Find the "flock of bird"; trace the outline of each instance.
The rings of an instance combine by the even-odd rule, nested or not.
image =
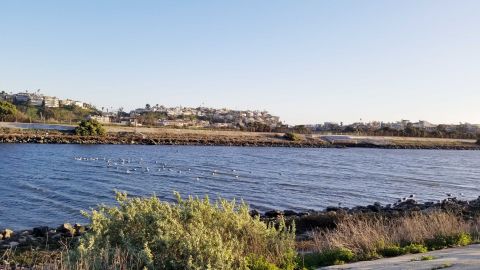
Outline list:
[[[109,159],[105,157],[100,158],[98,157],[75,157],[74,159],[78,161],[98,161],[105,162],[106,168],[116,170],[128,174],[140,173],[161,172],[163,171],[180,174],[185,174],[193,171],[191,168],[182,169],[177,167],[166,165],[168,164],[164,162],[154,161],[146,161],[142,158],[138,159],[124,158]],[[238,174],[236,169],[225,170],[221,171],[216,169],[207,172],[213,176],[221,175],[239,179],[240,175]],[[203,177],[200,175],[194,177],[195,180],[199,180]],[[205,172],[201,174],[205,177]],[[248,173],[252,173],[251,171]]]

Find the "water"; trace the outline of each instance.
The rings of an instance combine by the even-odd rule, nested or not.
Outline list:
[[[414,194],[421,200],[433,200],[445,198],[447,192],[466,199],[476,198],[480,193],[480,151],[407,150],[367,149],[312,149],[167,146],[65,145],[0,144],[0,227],[20,229],[41,225],[57,225],[64,222],[85,222],[79,211],[103,203],[112,204],[115,189],[125,191],[134,196],[150,195],[154,193],[164,200],[173,200],[173,191],[178,191],[183,195],[192,195],[244,199],[254,208],[264,211],[270,209],[289,209],[296,210],[319,209],[340,203],[344,206],[366,205],[378,201],[385,204],[394,202],[399,198]]]

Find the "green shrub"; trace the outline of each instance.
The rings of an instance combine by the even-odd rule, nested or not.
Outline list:
[[[81,238],[78,246],[70,255],[69,260],[77,265],[86,262],[90,263],[89,269],[115,268],[118,261],[123,261],[124,268],[131,269],[139,268],[158,269],[276,269],[275,267],[292,270],[295,266],[295,237],[294,228],[287,228],[281,219],[277,228],[250,216],[248,207],[245,203],[239,204],[221,199],[212,204],[207,197],[203,199],[189,197],[184,201],[177,193],[177,203],[162,202],[155,196],[148,198],[129,198],[123,193],[117,193],[118,206],[114,207],[102,206],[88,214],[91,224],[91,230]]]
[[[397,245],[390,245],[392,246],[387,246],[380,250],[379,249],[379,254],[383,256],[384,257],[393,257],[402,255],[406,254],[404,249]]]
[[[423,256],[419,259],[422,261],[434,260],[435,258],[434,256],[428,255],[427,256]]]
[[[8,102],[4,101],[0,101],[0,120],[12,120],[18,112],[16,106]]]
[[[105,129],[97,120],[93,119],[88,119],[90,120],[82,120],[79,125],[75,130],[75,134],[82,136],[95,136],[97,135],[102,136],[106,133]]]
[[[381,256],[386,257],[393,257],[407,254],[411,254],[424,253],[428,251],[428,249],[426,246],[419,244],[410,244],[401,248],[399,245],[392,245],[384,247],[378,250],[378,252]]]
[[[301,258],[298,264],[306,268],[310,269],[319,266],[338,265],[343,264],[347,262],[351,262],[355,260],[355,254],[350,250],[346,248],[334,248],[336,249],[326,250],[320,253],[316,253],[306,254]]]
[[[250,256],[248,259],[248,269],[253,270],[281,270],[276,265],[269,262],[263,257],[254,256]]]
[[[472,243],[472,238],[470,234],[466,233],[461,233],[456,237],[455,241],[455,245],[460,246],[464,246],[468,245]]]
[[[407,254],[411,254],[424,253],[428,251],[428,249],[426,246],[419,244],[410,244],[410,245],[403,247],[404,253]]]
[[[467,233],[461,233],[454,235],[450,236],[438,235],[432,239],[426,240],[426,244],[430,250],[436,250],[445,248],[450,247],[459,246],[463,246],[468,245],[472,243],[472,237]]]
[[[283,137],[287,140],[292,141],[297,141],[301,140],[300,134],[299,136],[298,134],[291,132],[287,132],[289,133],[285,133]]]

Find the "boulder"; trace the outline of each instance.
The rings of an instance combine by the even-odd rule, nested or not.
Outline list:
[[[286,210],[283,212],[284,216],[288,217],[291,216],[297,216],[297,213],[294,211],[290,210]]]
[[[45,226],[43,226],[39,227],[33,228],[33,236],[38,237],[45,237],[47,234],[49,230],[49,227]]]
[[[4,229],[6,230],[3,230],[1,234],[2,234],[4,239],[7,239],[12,237],[14,233],[13,231],[9,229]]]
[[[52,240],[60,240],[62,238],[62,234],[60,233],[56,233],[58,234],[55,234],[52,236],[51,237]]]
[[[328,212],[336,212],[340,210],[340,207],[333,206],[330,206],[326,207],[325,211]]]
[[[73,237],[75,234],[75,230],[71,224],[69,223],[65,223],[63,224],[57,228],[57,231],[61,233],[66,236],[71,237]]]
[[[276,210],[273,210],[265,212],[265,217],[268,218],[277,218],[283,215],[283,212],[281,211]]]
[[[250,216],[254,217],[259,216],[260,216],[260,213],[256,210],[254,209],[249,212]]]
[[[75,224],[74,226],[75,232],[75,236],[79,236],[83,235],[86,231],[86,227],[80,224]]]

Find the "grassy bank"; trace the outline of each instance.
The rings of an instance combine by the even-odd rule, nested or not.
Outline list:
[[[312,252],[302,257],[307,265],[327,265],[397,256],[407,254],[421,253],[450,247],[463,246],[479,241],[480,223],[478,219],[466,220],[452,213],[436,211],[429,213],[413,213],[409,215],[393,218],[356,216],[343,220],[337,224],[336,228],[332,229],[319,230],[312,232],[312,239],[309,248]]]
[[[261,220],[258,215],[252,215],[247,205],[224,200],[211,201],[197,198],[178,199],[176,203],[164,202],[155,197],[145,198],[128,198],[125,194],[117,193],[117,206],[112,207],[102,206],[86,214],[90,220],[89,230],[80,237],[70,237],[59,239],[55,245],[48,241],[35,246],[24,245],[3,250],[0,254],[3,267],[7,270],[19,265],[47,269],[249,269],[253,270],[298,269],[314,269],[321,266],[381,258],[465,245],[478,241],[480,236],[480,220],[472,216],[466,217],[450,210],[417,211],[391,216],[378,213],[368,214],[356,213],[343,215],[331,226],[310,227],[310,231],[295,235],[295,223],[287,222],[281,215],[272,220]],[[71,236],[78,235],[72,231]]]

